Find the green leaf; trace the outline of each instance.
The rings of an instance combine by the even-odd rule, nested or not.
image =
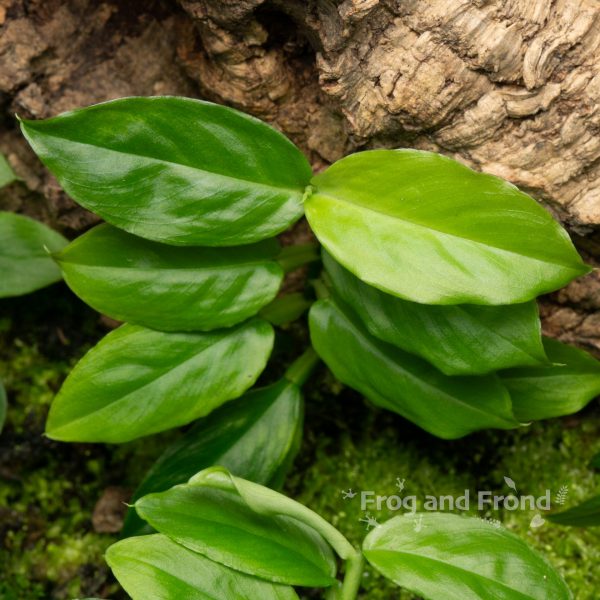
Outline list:
[[[563,525],[583,527],[596,526],[600,526],[600,495],[590,498],[579,505],[562,512],[547,515],[546,518],[555,523]]]
[[[312,302],[305,298],[302,293],[292,293],[284,296],[277,297],[260,311],[260,316],[276,326],[281,326],[296,320],[312,305]]]
[[[519,538],[503,528],[496,528],[481,520],[444,513],[419,513],[420,529],[416,529],[414,518],[396,517],[373,529],[364,540],[363,551],[368,561],[387,578],[427,600],[479,600],[483,598],[509,600],[564,600],[572,597],[565,583],[551,565]]]
[[[314,348],[339,380],[362,393],[375,404],[399,414],[436,436],[447,439],[455,439],[477,430],[491,427],[509,429],[519,425],[512,415],[510,397],[495,375],[466,377],[460,376],[452,377],[446,376],[425,361],[373,337],[353,314],[331,299],[318,301],[312,308],[309,315],[310,333]]]
[[[67,240],[41,223],[24,216],[8,212],[0,212],[0,291],[0,298],[27,294],[51,284],[61,279],[61,272],[49,255],[49,252],[56,252],[67,244]]]
[[[589,465],[593,468],[600,469],[600,453],[594,455],[591,460]]]
[[[279,483],[281,469],[288,466],[296,452],[298,437],[302,430],[303,406],[302,396],[299,387],[288,381],[282,380],[272,385],[252,390],[240,398],[225,405],[197,423],[179,440],[170,446],[152,467],[133,495],[133,501],[152,492],[161,492],[175,485],[187,482],[193,475],[210,466],[221,465],[237,476],[265,485],[272,485],[273,480]],[[130,510],[125,520],[122,535],[129,536],[137,533],[144,525],[134,510]]]
[[[253,384],[265,366],[273,345],[273,329],[264,321],[255,319],[233,328],[205,333],[163,333],[127,324],[110,333],[85,355],[69,375],[51,407],[45,431],[52,440],[120,443],[185,424],[207,414],[225,402],[239,396]]]
[[[2,431],[6,416],[7,405],[6,394],[5,389],[0,381],[0,433]]]
[[[162,535],[150,535],[120,541],[108,548],[106,559],[114,574],[125,590],[134,600],[238,600],[297,600],[298,597],[292,588],[267,582],[232,570],[201,555],[191,551]]]
[[[275,495],[281,504],[281,514],[262,513],[257,510],[255,497],[247,498],[238,487],[240,480],[229,475],[223,468],[212,468],[201,472],[187,484],[174,487],[168,491],[143,497],[134,504],[138,513],[157,530],[192,550],[236,570],[275,582],[301,586],[326,587],[335,582],[336,565],[331,549],[320,534],[309,525],[285,513],[287,506],[298,504],[276,492],[256,486],[267,497]]]
[[[447,306],[425,305],[407,301],[385,293],[364,283],[335,261],[328,253],[324,252],[323,261],[336,293],[355,311],[371,334],[382,340],[426,359],[447,375],[465,374],[481,374],[518,365],[537,365],[548,362],[542,345],[540,321],[535,301],[508,306],[453,305]]]
[[[510,304],[528,301],[540,294],[559,288],[589,270],[580,259],[567,234],[545,209],[509,183],[492,176],[478,173],[450,159],[437,154],[413,150],[376,150],[350,155],[313,178],[314,192],[305,203],[306,216],[318,239],[337,261],[366,283],[407,300],[428,304]]]
[[[525,421],[544,419],[571,414],[579,411],[600,393],[600,363],[586,352],[549,338],[544,338],[543,342],[548,357],[554,364],[545,366],[509,369],[500,373],[501,380],[508,389],[512,399],[514,412],[518,420]]]
[[[310,166],[298,149],[280,133],[258,120],[229,108],[191,99],[172,97],[134,97],[112,101],[67,113],[44,121],[22,121],[23,133],[36,153],[57,178],[68,194],[83,206],[101,216],[109,223],[139,236],[176,245],[230,246],[249,243],[270,237],[284,230],[302,215],[302,198],[311,174]]]
[[[77,295],[93,308],[113,318],[164,331],[207,330],[234,325],[254,315],[274,298],[278,291],[283,277],[283,270],[274,259],[279,253],[279,244],[273,239],[242,247],[220,248],[183,248],[164,245],[133,236],[107,225],[100,225],[77,239],[55,257],[63,271],[66,282]]]
[[[17,178],[10,165],[4,156],[0,153],[0,188],[1,188],[11,183],[17,179]]]

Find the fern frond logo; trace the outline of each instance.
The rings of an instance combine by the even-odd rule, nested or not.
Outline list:
[[[555,496],[555,500],[554,500],[557,505],[561,505],[561,506],[565,504],[568,494],[568,486],[566,485],[562,485],[559,489]]]

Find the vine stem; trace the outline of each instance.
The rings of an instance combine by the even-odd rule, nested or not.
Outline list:
[[[305,352],[292,363],[285,373],[285,378],[294,383],[300,388],[306,381],[320,360],[318,356],[311,346]]]
[[[355,555],[347,559],[346,564],[346,568],[340,596],[340,600],[355,600],[357,596],[361,582],[364,565],[364,559],[361,552],[357,551]]]

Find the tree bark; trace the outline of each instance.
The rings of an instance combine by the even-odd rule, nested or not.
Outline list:
[[[182,94],[229,104],[271,122],[296,142],[318,170],[351,151],[375,147],[412,147],[443,152],[475,168],[504,177],[531,193],[568,227],[585,258],[594,264],[600,257],[600,8],[596,0],[301,0],[106,0],[0,0],[0,147],[24,182],[13,185],[1,201],[3,207],[30,213],[73,235],[89,226],[96,218],[73,204],[32,155],[18,133],[12,113],[40,119],[76,107],[126,95]],[[543,326],[548,333],[600,353],[600,277],[595,273],[542,301]]]

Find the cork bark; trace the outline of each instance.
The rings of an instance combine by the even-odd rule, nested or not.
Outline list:
[[[0,0],[0,148],[24,181],[12,186],[0,201],[3,207],[36,215],[72,236],[92,224],[95,218],[73,204],[31,154],[18,134],[12,114],[42,118],[76,107],[125,95],[179,94],[210,99],[236,107],[271,122],[296,142],[318,170],[349,152],[376,147],[414,147],[442,152],[481,170],[504,177],[531,193],[566,225],[586,260],[596,265],[600,256],[600,4],[595,0],[137,0]],[[546,332],[600,353],[600,277],[594,273],[541,303]]]

